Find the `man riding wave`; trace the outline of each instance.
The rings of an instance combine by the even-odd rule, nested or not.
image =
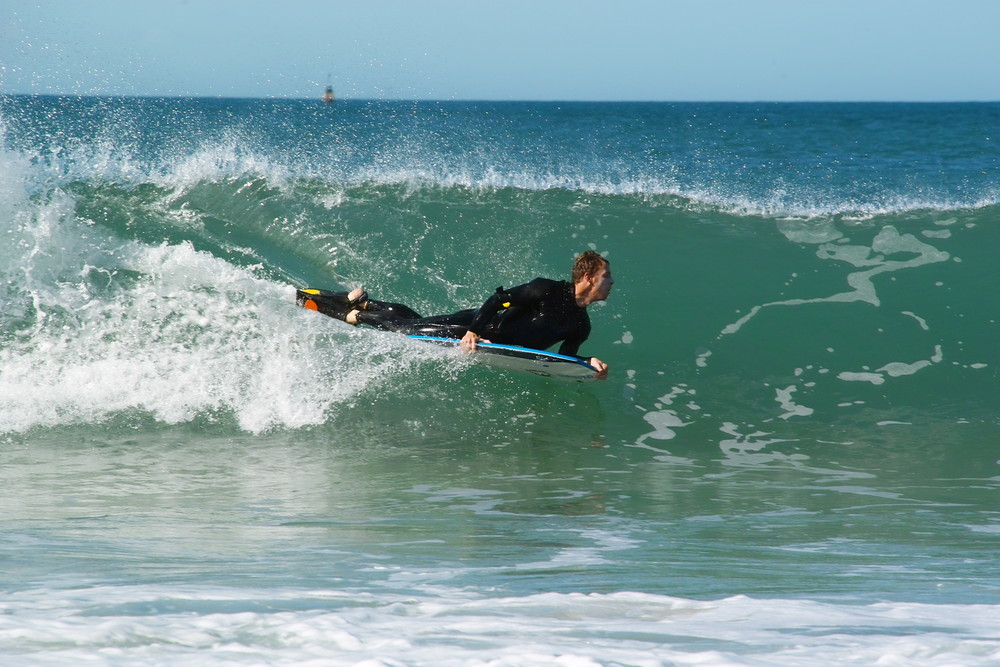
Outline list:
[[[614,283],[608,261],[595,251],[584,251],[574,261],[570,282],[540,278],[507,290],[500,288],[477,309],[463,310],[452,314],[424,317],[406,305],[372,300],[362,288],[346,293],[320,293],[322,300],[313,291],[298,291],[298,303],[351,324],[362,324],[400,333],[460,338],[462,348],[471,353],[479,342],[501,343],[542,350],[562,341],[558,353],[579,358],[597,369],[597,379],[606,379],[609,366],[596,357],[583,357],[578,354],[580,347],[589,336],[591,329],[587,306],[607,298]]]

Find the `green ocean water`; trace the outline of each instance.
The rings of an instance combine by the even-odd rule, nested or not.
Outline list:
[[[0,222],[3,235],[0,331],[0,517],[0,652],[7,664],[511,664],[990,664],[998,658],[997,360],[998,105],[693,105],[350,102],[330,107],[303,101],[11,98],[0,103]],[[295,287],[366,288],[377,298],[402,301],[429,315],[477,305],[497,286],[566,275],[575,254],[591,247],[609,258],[617,281],[609,301],[591,308],[593,334],[581,351],[610,363],[610,379],[581,386],[486,369],[393,334],[352,327],[295,307]]]

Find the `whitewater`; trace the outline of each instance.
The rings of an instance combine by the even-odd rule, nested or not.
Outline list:
[[[9,96],[0,98],[0,399],[0,659],[6,665],[991,665],[1000,661],[997,369],[998,284],[994,250],[1000,242],[1000,104],[714,104],[411,102]],[[295,306],[295,288],[365,289],[430,314],[476,306],[496,288],[542,276],[566,279],[573,256],[588,248],[607,256],[617,283],[609,301],[590,309],[594,332],[581,351],[610,363],[609,380],[577,386],[492,370],[393,334],[349,326]]]

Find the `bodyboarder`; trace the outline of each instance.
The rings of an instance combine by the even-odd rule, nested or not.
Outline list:
[[[596,357],[581,357],[578,353],[580,347],[589,336],[591,329],[587,306],[607,298],[614,283],[608,261],[595,251],[585,251],[575,259],[570,282],[539,278],[510,289],[499,288],[477,309],[462,310],[453,314],[425,317],[403,304],[378,301],[370,298],[365,290],[359,288],[347,293],[322,293],[323,299],[317,298],[316,290],[298,292],[298,303],[354,325],[363,324],[381,329],[403,333],[460,338],[462,349],[472,352],[479,342],[491,342],[544,350],[561,341],[560,354],[581,358],[596,369],[598,379],[606,379],[609,366]]]

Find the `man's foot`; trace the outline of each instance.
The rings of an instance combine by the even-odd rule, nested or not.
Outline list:
[[[357,310],[363,310],[367,308],[369,297],[367,292],[362,288],[356,288],[347,294],[348,305]]]

